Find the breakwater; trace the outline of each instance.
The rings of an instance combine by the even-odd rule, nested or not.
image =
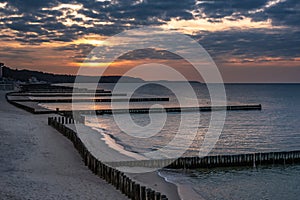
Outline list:
[[[40,106],[39,106],[37,102],[22,102],[11,100],[9,97],[11,93],[7,93],[5,96],[7,102],[19,108],[34,114],[52,114],[58,112],[56,111],[47,109]]]
[[[50,117],[48,120],[48,124],[52,126],[72,141],[75,147],[83,158],[86,164],[93,172],[113,185],[125,194],[132,199],[166,199],[167,197],[151,189],[140,185],[115,168],[130,167],[141,167],[154,168],[185,169],[208,168],[237,167],[254,167],[266,165],[277,165],[296,164],[300,163],[300,151],[267,152],[232,155],[222,155],[199,157],[181,157],[177,159],[140,160],[132,161],[110,162],[102,162],[96,159],[88,150],[78,137],[76,132],[70,128],[69,128],[64,124],[73,123],[84,123],[84,118],[79,118],[77,120],[70,117],[60,116],[58,117]]]
[[[120,114],[127,113],[138,114],[157,113],[161,113],[168,112],[166,113],[191,112],[202,112],[223,111],[241,111],[262,110],[262,105],[260,104],[255,104],[251,105],[243,105],[221,106],[214,106],[192,107],[177,107],[155,108],[141,108],[119,109],[110,109],[88,110],[84,110],[64,111],[60,111],[63,115],[67,116],[71,116],[75,114],[76,116],[83,115],[88,115],[93,114],[100,115],[109,114],[107,115],[114,114]]]
[[[52,126],[70,140],[79,153],[83,159],[86,166],[88,166],[91,171],[106,181],[124,194],[130,199],[135,200],[165,200],[169,199],[165,195],[150,188],[142,185],[136,182],[130,178],[122,172],[102,162],[94,157],[90,152],[83,142],[81,141],[76,132],[66,126],[65,127],[65,123],[80,123],[76,120],[68,117],[48,117],[48,125]]]
[[[213,106],[191,107],[177,107],[155,108],[141,108],[119,109],[110,109],[88,110],[72,110],[74,111],[66,110],[60,110],[60,113],[66,116],[71,116],[75,113],[82,114],[95,114],[99,115],[108,114],[117,114],[128,113],[141,114],[153,112],[151,113],[174,112],[208,112],[221,110],[234,111],[243,111],[258,110],[262,110],[262,104],[252,104],[250,105],[241,105],[219,106]],[[57,109],[53,110],[47,109],[40,106],[39,103],[44,102],[50,102],[54,103],[58,102],[62,103],[63,101],[67,102],[71,102],[73,100],[67,99],[66,101],[62,99],[58,100],[57,99],[37,100],[14,100],[9,97],[14,96],[19,96],[20,93],[11,92],[6,94],[6,100],[11,104],[34,114],[50,114],[57,113]],[[163,98],[133,98],[129,101],[134,102],[160,101],[169,101],[169,98],[161,97]],[[104,99],[98,100],[103,102],[120,101],[127,101],[130,99],[117,99],[115,100],[107,98],[108,99]]]
[[[149,113],[161,113],[165,112],[169,113],[174,112],[205,112],[218,111],[222,111],[226,110],[229,111],[250,110],[261,110],[263,105],[259,104],[255,104],[253,105],[242,105],[222,106],[213,106],[193,107],[176,107],[156,108],[141,108],[121,109],[104,109],[93,111],[94,113],[95,111],[97,115],[109,114],[113,114],[130,113],[140,114]],[[90,111],[79,111],[83,113],[87,113]]]
[[[38,97],[66,97],[79,96],[96,97],[100,97],[105,96],[103,97],[110,96],[127,96],[127,94],[118,93],[120,94],[112,93],[89,93],[85,92],[79,93],[73,93],[67,92],[63,93],[57,92],[13,92],[15,93],[11,93],[10,96],[22,96],[27,97],[25,96]]]
[[[162,101],[169,101],[169,98],[129,98],[131,99],[123,98],[100,98],[96,99],[98,98],[83,99],[85,98],[79,99],[75,99],[77,98],[71,99],[73,98],[63,99],[57,98],[55,99],[26,99],[18,100],[16,101],[23,102],[29,102],[48,103],[66,103],[90,102],[142,102],[157,101],[155,102]]]
[[[0,84],[0,90],[7,91],[14,90],[14,84]]]
[[[233,167],[242,167],[246,166],[255,167],[261,165],[293,164],[300,163],[300,151],[291,151],[285,152],[268,152],[248,154],[226,155],[209,156],[201,157],[181,157],[177,159],[170,159],[148,160],[134,161],[114,162],[108,164],[115,167],[143,167],[158,168],[181,169],[185,169],[208,168]]]

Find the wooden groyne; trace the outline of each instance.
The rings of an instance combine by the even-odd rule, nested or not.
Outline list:
[[[103,97],[110,96],[127,96],[127,94],[123,93],[117,93],[119,94],[111,93],[89,93],[85,92],[79,93],[65,92],[67,93],[58,92],[60,93],[54,92],[19,92],[15,92],[9,95],[14,96],[24,96],[41,97],[66,97],[79,96],[96,97],[100,97],[105,96]]]
[[[260,104],[255,104],[253,105],[243,105],[221,106],[215,106],[193,107],[177,107],[155,108],[141,108],[119,109],[108,109],[90,110],[86,110],[62,111],[63,114],[67,116],[71,116],[75,113],[77,113],[77,115],[84,114],[82,115],[87,114],[87,115],[92,114],[102,115],[107,114],[117,114],[130,113],[135,114],[156,113],[162,113],[166,112],[168,113],[189,112],[202,112],[223,111],[225,110],[230,111],[245,111],[258,110],[262,110],[262,105]]]
[[[152,189],[142,185],[136,182],[132,179],[122,172],[102,162],[94,157],[90,152],[83,142],[81,141],[76,132],[64,125],[64,124],[69,123],[77,123],[77,121],[71,118],[65,117],[48,117],[48,125],[52,126],[70,140],[71,140],[74,146],[77,150],[83,159],[85,164],[92,172],[100,177],[119,190],[124,194],[130,199],[135,200],[167,200],[168,198],[164,195]]]
[[[273,152],[257,153],[249,154],[227,155],[208,156],[202,157],[181,157],[177,159],[168,159],[136,161],[114,162],[108,164],[114,167],[141,167],[158,168],[181,169],[211,168],[230,167],[241,167],[246,166],[255,167],[260,165],[264,165],[293,164],[300,163],[300,151],[288,151],[286,152]]]
[[[24,84],[20,84],[20,88],[22,92],[39,93],[74,93],[72,92],[78,93],[76,92],[83,93],[105,93],[110,94],[113,93],[109,90],[102,89],[90,90],[86,88],[82,88],[76,87],[78,88],[71,86],[55,85],[47,83],[26,83]]]
[[[7,102],[19,108],[29,112],[33,114],[51,114],[56,113],[58,112],[54,110],[50,110],[42,107],[37,104],[39,103],[35,103],[35,105],[29,104],[31,105],[25,104],[23,104],[27,102],[20,102],[11,100],[7,97],[11,94],[7,92],[6,97]],[[33,101],[32,103],[34,103]]]
[[[254,167],[262,165],[278,165],[293,164],[300,163],[300,151],[283,151],[281,152],[270,152],[254,153],[231,155],[220,155],[200,157],[181,157],[177,159],[169,159],[147,160],[128,161],[116,162],[111,162],[106,164],[112,167],[140,167],[159,168],[182,169],[209,168],[231,167],[246,166]],[[75,120],[69,117],[59,116],[61,117],[49,118],[48,121],[49,125],[53,126],[73,141],[77,134],[72,130],[64,125],[70,123],[84,123],[84,118],[79,118]]]
[[[262,105],[260,104],[256,104],[254,105],[243,105],[223,106],[219,106],[191,107],[178,107],[156,108],[142,108],[120,109],[110,109],[88,110],[84,110],[64,111],[60,111],[63,115],[68,116],[72,116],[73,114],[80,115],[88,115],[93,114],[100,115],[109,114],[107,115],[114,114],[120,114],[127,113],[138,114],[157,113],[161,113],[165,112],[169,113],[186,112],[206,112],[227,110],[228,111],[245,111],[258,110],[262,110]]]
[[[225,110],[229,111],[248,110],[259,110],[263,109],[261,104],[256,104],[254,105],[242,105],[222,106],[214,106],[194,107],[176,107],[156,108],[132,108],[128,110],[129,109],[104,109],[93,111],[94,112],[99,115],[107,114],[128,113],[142,114],[147,113],[161,113],[165,112],[169,113],[174,112],[198,112],[196,111],[203,112],[218,111]],[[85,113],[89,113],[89,111],[81,111],[79,112]]]
[[[75,113],[82,114],[92,114],[96,113],[97,115],[110,114],[134,113],[135,114],[153,113],[172,112],[206,112],[222,110],[233,111],[262,110],[262,104],[254,104],[252,105],[242,105],[220,106],[214,106],[192,107],[177,107],[155,108],[142,108],[120,109],[110,109],[88,110],[79,110],[69,111],[71,110],[63,111],[62,110],[59,112],[66,116],[71,116]],[[31,101],[25,100],[26,101],[12,100],[8,96],[13,96],[17,93],[13,92],[6,94],[6,100],[15,106],[25,110],[34,114],[52,114],[58,112],[55,110],[50,110],[42,107],[37,104],[42,102]],[[161,98],[132,98],[130,102],[158,101],[169,101],[169,98],[165,97]],[[111,102],[111,99],[103,99],[100,101],[107,102]],[[57,100],[45,100],[51,102],[57,102]],[[26,104],[26,102],[31,102],[36,104]],[[129,101],[126,98],[124,101]],[[123,101],[123,99],[118,100]],[[70,99],[66,101],[71,101]]]
[[[20,102],[29,101],[41,103],[63,103],[88,102],[144,102],[157,101],[155,102],[162,101],[169,101],[169,98],[160,98],[154,97],[156,98],[129,98],[131,99],[123,98],[103,98],[99,99],[95,98],[85,99],[84,98],[80,99],[71,99],[73,98],[63,99],[58,98],[56,99],[30,99],[16,100]]]
[[[14,90],[14,84],[0,84],[0,90],[7,91]]]
[[[117,167],[141,167],[154,168],[185,169],[208,168],[237,167],[254,167],[263,165],[294,164],[300,163],[300,151],[267,152],[232,155],[223,155],[199,157],[181,157],[177,159],[142,160],[105,163],[97,159],[91,154],[86,146],[80,139],[75,131],[65,125],[65,124],[84,123],[84,118],[80,118],[76,120],[70,117],[60,116],[56,117],[48,117],[48,124],[56,129],[66,137],[71,140],[83,159],[85,164],[97,175],[105,180],[119,190],[129,198],[135,200],[163,200],[168,199],[166,196],[150,188],[148,188],[139,184],[122,172],[114,168]]]

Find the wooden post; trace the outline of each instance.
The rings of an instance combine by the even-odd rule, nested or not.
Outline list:
[[[133,180],[131,183],[131,198],[132,200],[136,200],[136,193],[135,192],[136,188],[136,184]]]
[[[157,192],[155,194],[155,200],[161,200],[161,193]]]
[[[155,200],[155,191],[151,190],[151,194],[150,192],[151,196],[150,194],[151,200]]]
[[[120,171],[116,171],[116,187],[119,191],[120,189],[120,182],[121,180],[120,175]]]
[[[140,192],[140,184],[136,184],[135,187],[135,199],[137,200],[141,200],[141,196],[140,198],[141,195]]]
[[[129,198],[130,196],[130,180],[127,176],[126,178],[126,194]]]
[[[151,198],[151,191],[153,191],[149,188],[147,188],[146,191],[147,200],[150,200]]]
[[[146,200],[146,196],[147,198],[146,193],[146,187],[145,186],[141,186],[141,200]]]
[[[123,192],[121,193],[125,194],[126,192],[126,178],[123,174],[122,176],[122,185],[123,189],[122,190]]]

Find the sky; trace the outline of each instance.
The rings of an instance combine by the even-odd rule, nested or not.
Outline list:
[[[226,1],[168,0],[75,0],[71,1],[63,0],[0,0],[0,61],[13,68],[22,69],[28,69],[61,74],[76,74],[83,61],[95,47],[105,48],[110,45],[105,42],[109,38],[126,30],[150,26],[155,26],[167,30],[177,31],[192,38],[204,47],[217,65],[225,82],[300,82],[300,0],[230,0]],[[173,66],[180,65],[182,70],[190,80],[198,80],[199,77],[193,76],[194,72],[185,60],[162,49],[145,49],[126,53],[110,65],[109,75],[118,75],[125,70],[144,63],[159,63]],[[167,75],[154,73],[157,79],[165,79]],[[92,68],[101,67],[100,63],[99,65],[88,66]]]

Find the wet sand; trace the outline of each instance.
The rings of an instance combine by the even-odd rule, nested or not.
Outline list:
[[[144,159],[141,155],[127,151],[119,145],[114,142],[116,141],[106,138],[105,134],[99,134],[101,133],[87,126],[77,124],[75,129],[74,124],[69,124],[68,127],[79,132],[78,136],[83,142],[86,146],[89,151],[99,160],[104,162],[129,161],[133,161],[137,159]],[[130,168],[129,171],[135,171],[135,173],[125,173],[130,177],[137,182],[152,189],[165,195],[171,200],[178,200],[180,199],[177,186],[175,184],[168,182],[163,178],[159,175],[157,171],[146,173],[142,173],[144,171],[151,171],[155,169],[142,170]],[[139,170],[141,173],[137,173]],[[127,171],[128,169],[124,170]]]

